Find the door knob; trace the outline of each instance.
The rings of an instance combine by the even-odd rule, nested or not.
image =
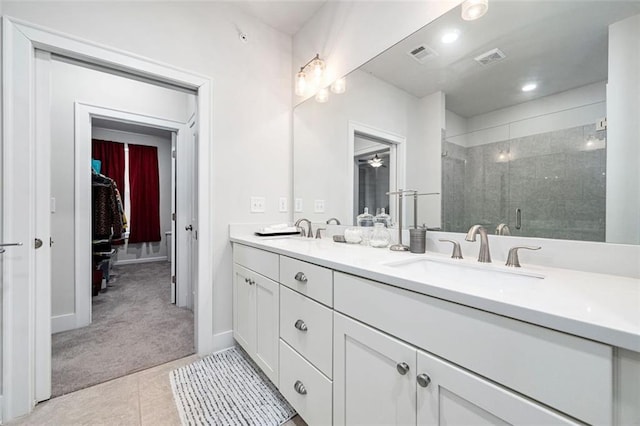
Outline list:
[[[185,226],[185,230],[187,231],[191,231],[193,230],[193,226],[191,224],[187,226]]]
[[[42,240],[38,238],[35,238],[34,243],[34,248],[37,249],[41,248],[43,244]]]
[[[301,331],[306,332],[308,329],[307,325],[305,323],[302,319],[299,319],[295,322],[294,327],[297,329]]]
[[[13,246],[20,246],[24,245],[21,243],[0,243],[0,254],[4,253],[6,251],[4,248],[4,247]]]

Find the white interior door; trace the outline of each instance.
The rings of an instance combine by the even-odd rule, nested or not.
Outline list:
[[[197,288],[197,274],[194,272],[198,270],[198,235],[199,231],[198,210],[199,209],[198,202],[198,156],[199,156],[197,127],[194,120],[192,128],[192,149],[193,155],[191,159],[192,182],[191,197],[191,222],[193,229],[191,236],[190,267],[192,280],[188,283],[187,294],[187,307],[193,310],[195,296],[194,289]]]
[[[34,242],[35,254],[35,278],[36,286],[35,305],[36,323],[43,326],[35,328],[35,394],[37,403],[51,398],[51,284],[52,278],[51,247],[54,242],[51,238],[51,216],[56,211],[55,200],[51,198],[50,112],[49,108],[50,78],[50,69],[51,53],[37,50],[35,56],[36,99],[40,101],[36,103],[35,176],[35,238]]]
[[[171,303],[176,304],[177,302],[176,285],[176,238],[176,190],[177,186],[176,165],[176,144],[177,136],[174,131],[172,134],[171,159],[171,234],[169,250],[169,261],[171,264]]]
[[[195,184],[198,179],[194,179],[193,168],[194,151],[193,128],[196,119],[192,118],[187,124],[187,129],[176,145],[176,209],[175,234],[176,245],[175,249],[176,255],[176,288],[177,298],[176,302],[178,306],[193,308],[191,293],[194,271],[192,267],[192,236],[196,234],[192,220],[194,215],[192,198],[197,194]]]

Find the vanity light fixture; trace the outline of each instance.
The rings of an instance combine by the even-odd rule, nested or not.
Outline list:
[[[320,58],[318,53],[316,56],[302,66],[296,76],[296,84],[295,91],[296,95],[304,97],[308,83],[307,82],[307,71],[310,71],[314,79],[319,84],[323,76],[325,68],[325,62]]]
[[[332,83],[330,87],[332,92],[336,94],[341,94],[345,92],[346,90],[346,79],[347,78],[343,77],[336,80]]]
[[[329,96],[329,92],[327,88],[323,88],[319,89],[315,96],[315,100],[320,103],[324,103],[328,101]]]
[[[526,83],[528,84],[523,85],[521,89],[524,92],[529,92],[534,90],[537,88],[537,84],[535,83]]]
[[[441,38],[441,42],[445,44],[450,44],[458,40],[460,33],[458,30],[451,30],[444,33],[443,34]]]
[[[472,20],[478,19],[484,15],[488,10],[488,0],[466,0],[462,5],[461,15],[463,20],[471,21]]]

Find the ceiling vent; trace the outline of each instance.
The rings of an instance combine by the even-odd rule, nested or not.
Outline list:
[[[425,44],[421,44],[413,49],[407,53],[418,62],[422,64],[435,57],[438,56],[437,52],[430,47]]]
[[[505,58],[506,56],[502,51],[497,48],[495,48],[480,55],[474,58],[474,60],[482,65],[488,65],[499,61]]]

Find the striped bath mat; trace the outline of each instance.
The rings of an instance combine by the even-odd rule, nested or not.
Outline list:
[[[294,417],[296,413],[276,388],[260,370],[243,350],[238,347],[208,356],[189,365],[176,369],[170,373],[172,389],[181,420],[183,425],[279,425]]]

